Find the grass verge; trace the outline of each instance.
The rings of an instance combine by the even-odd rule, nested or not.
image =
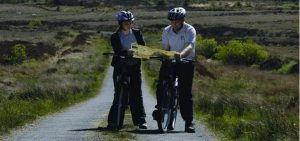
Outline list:
[[[103,57],[101,53],[108,49],[108,44],[107,40],[94,35],[88,39],[88,43],[81,46],[75,47],[67,54],[62,54],[44,61],[31,60],[20,65],[12,66],[1,66],[0,71],[4,75],[0,78],[6,82],[1,85],[4,89],[0,91],[1,98],[0,103],[0,134],[2,135],[9,132],[12,129],[18,126],[21,126],[28,122],[32,121],[38,117],[54,112],[78,102],[83,101],[94,96],[98,93],[99,88],[102,84],[102,80],[107,69],[108,63],[108,58]]]
[[[202,64],[214,72],[214,74],[218,75],[216,81],[196,73],[193,90],[194,94],[195,110],[198,118],[204,119],[209,127],[225,136],[226,140],[297,140],[299,136],[299,126],[298,117],[299,113],[298,102],[298,75],[282,75],[271,72],[260,71],[256,69],[252,69],[247,67],[235,66],[223,66],[208,64],[203,60]]]

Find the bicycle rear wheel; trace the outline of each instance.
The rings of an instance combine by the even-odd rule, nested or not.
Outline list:
[[[124,119],[126,104],[127,106],[128,96],[128,88],[127,84],[120,84],[119,87],[119,97],[117,106],[116,115],[115,114],[116,118],[116,126],[118,129],[122,128]]]

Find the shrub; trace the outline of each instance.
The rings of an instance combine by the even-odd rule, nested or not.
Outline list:
[[[292,60],[282,66],[278,71],[279,73],[286,74],[292,73],[294,71],[292,71],[295,66],[298,67],[299,65],[299,63],[297,62],[298,61]]]
[[[66,37],[75,37],[79,34],[78,33],[70,29],[63,29],[63,31],[56,32],[58,33],[55,35],[55,38],[61,40]]]
[[[34,28],[38,27],[42,25],[42,22],[39,20],[33,20],[29,22],[27,26],[29,28]]]
[[[236,3],[235,1],[234,7],[241,8],[242,6],[242,5],[241,1],[237,1]]]
[[[284,3],[281,7],[280,5],[280,9],[285,10],[294,10],[299,8],[298,5],[298,4],[291,2],[286,2],[288,3]]]
[[[275,56],[272,56],[270,57],[261,63],[260,62],[259,68],[263,70],[271,70],[276,69],[276,70],[280,68],[281,67],[283,63],[281,59]]]
[[[218,45],[215,39],[202,39],[204,40],[197,41],[197,46],[199,53],[207,58],[212,58],[217,51]]]
[[[225,45],[219,48],[218,53],[216,53],[215,57],[220,60],[224,62],[222,63],[233,64],[243,64],[248,65],[257,64],[263,61],[268,58],[269,54],[259,45],[250,40],[244,41],[246,42],[236,40],[232,40]]]
[[[18,64],[23,62],[26,58],[26,47],[24,45],[20,44],[16,44],[12,49],[12,55],[10,59],[10,62],[13,64]]]
[[[213,8],[217,7],[216,6],[215,2],[212,2],[210,6]]]

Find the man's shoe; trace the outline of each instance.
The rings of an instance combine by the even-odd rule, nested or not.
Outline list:
[[[141,123],[143,124],[138,124],[138,128],[141,129],[147,129],[147,124],[145,123]]]
[[[185,132],[190,133],[195,133],[195,131],[194,124],[192,123],[186,123],[185,126]]]

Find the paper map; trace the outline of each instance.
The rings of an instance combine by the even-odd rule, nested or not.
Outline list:
[[[151,58],[149,57],[157,56],[155,57],[160,56],[165,57],[170,59],[174,58],[174,56],[176,52],[174,51],[168,51],[156,48],[153,48],[145,46],[134,44],[131,45],[133,52],[134,50],[133,56],[134,58],[149,59]]]

